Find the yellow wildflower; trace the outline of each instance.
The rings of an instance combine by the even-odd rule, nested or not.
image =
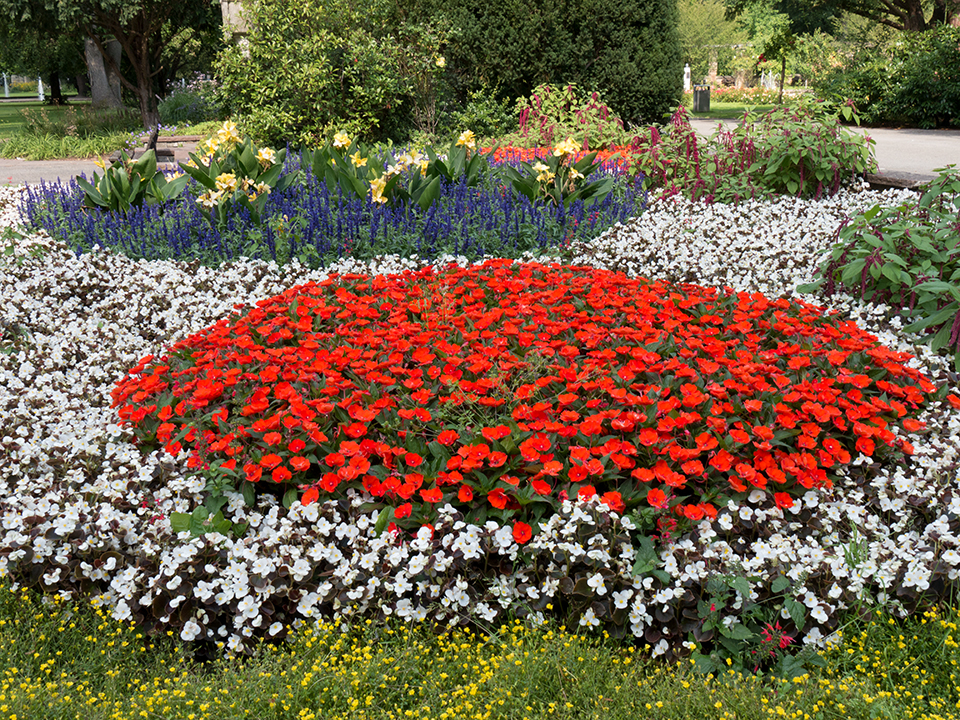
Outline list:
[[[276,162],[276,152],[269,148],[261,148],[258,152],[257,158],[262,165],[266,168],[272,165]]]
[[[359,150],[350,156],[353,163],[357,168],[367,165],[367,158],[362,158]]]
[[[348,135],[342,132],[339,132],[334,135],[333,147],[338,148],[342,148],[349,147],[351,141]]]
[[[217,177],[215,182],[217,190],[221,192],[234,192],[237,188],[237,179],[234,173],[223,173]]]
[[[446,63],[445,58],[442,56],[438,56],[435,61],[436,67],[441,68],[441,69],[445,67]]]
[[[476,145],[475,135],[471,130],[467,130],[461,133],[456,144],[458,146],[464,146],[470,149],[474,149]]]

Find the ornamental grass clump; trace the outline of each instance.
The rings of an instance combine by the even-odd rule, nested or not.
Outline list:
[[[472,524],[491,520],[511,526],[518,543],[526,543],[566,498],[599,496],[613,510],[638,516],[642,533],[664,539],[758,489],[781,509],[812,488],[826,488],[858,455],[889,462],[913,450],[898,432],[923,429],[911,416],[925,405],[935,387],[852,323],[835,323],[814,306],[759,296],[631,279],[606,271],[490,260],[481,266],[380,276],[346,275],[294,288],[172,346],[162,358],[146,357],[112,391],[122,421],[134,428],[143,451],[188,452],[188,467],[218,483],[217,493],[240,490],[251,504],[256,492],[275,493],[306,504],[352,491],[368,495],[380,523],[412,532],[438,520],[438,508],[452,504]]]

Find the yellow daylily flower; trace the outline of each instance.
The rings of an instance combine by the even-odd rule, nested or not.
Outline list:
[[[350,157],[355,167],[361,167],[367,165],[367,158],[362,158],[359,150],[352,155]]]
[[[208,209],[212,209],[218,205],[223,195],[222,191],[209,191],[197,198],[197,203]]]
[[[333,147],[338,148],[342,148],[349,147],[351,141],[348,135],[342,132],[339,132],[334,135]]]
[[[568,137],[566,140],[554,146],[553,155],[559,157],[570,154],[574,154],[578,152],[580,148],[578,144],[574,141],[572,137]]]
[[[461,133],[456,144],[458,146],[464,146],[470,149],[474,149],[476,145],[475,135],[471,130],[467,130]]]
[[[97,166],[103,170],[106,170],[106,165],[105,161],[102,157],[98,157],[94,162]]]
[[[223,125],[217,133],[217,137],[221,144],[229,146],[239,143],[241,139],[237,131],[236,125],[231,120],[226,120]]]
[[[217,190],[221,192],[234,192],[237,188],[237,179],[234,173],[223,173],[217,177],[215,182]]]
[[[537,162],[532,168],[538,173],[537,180],[539,182],[548,182],[554,178],[555,174],[550,171],[549,167],[541,162]]]
[[[387,198],[383,196],[383,192],[387,183],[383,176],[370,181],[371,189],[371,193],[373,201],[382,204],[387,202]]]
[[[584,175],[575,169],[571,167],[569,172],[569,176],[571,180],[583,179]]]
[[[269,148],[261,148],[258,152],[257,157],[258,161],[265,167],[268,167],[272,165],[276,162],[276,155],[275,151]]]

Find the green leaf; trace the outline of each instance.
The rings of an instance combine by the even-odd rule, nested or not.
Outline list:
[[[285,508],[290,508],[295,501],[299,498],[299,493],[297,488],[290,488],[285,492],[283,496],[282,503]]]
[[[787,611],[797,628],[802,629],[805,621],[806,613],[806,608],[803,604],[792,598],[786,598],[784,601],[784,605]]]
[[[790,580],[785,576],[781,575],[772,582],[770,588],[772,593],[778,594],[782,593],[788,589],[791,585]]]
[[[649,536],[640,536],[638,539],[638,546],[637,553],[632,573],[637,576],[646,574],[652,571],[660,565],[660,558],[653,541]]]
[[[255,498],[256,494],[254,484],[249,481],[245,480],[241,483],[240,490],[245,503],[249,507],[253,507],[255,503]]]
[[[192,516],[186,513],[174,512],[170,514],[170,523],[171,529],[174,533],[178,534],[182,532],[190,530],[190,523]]]

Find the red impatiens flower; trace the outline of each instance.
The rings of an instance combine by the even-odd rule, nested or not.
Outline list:
[[[394,518],[432,522],[445,495],[473,523],[492,507],[516,513],[514,528],[572,495],[599,496],[611,509],[622,513],[645,493],[648,506],[678,511],[660,516],[662,533],[717,513],[702,497],[716,497],[718,505],[760,488],[785,509],[808,489],[823,487],[859,452],[879,461],[913,449],[903,434],[924,430],[916,416],[935,388],[902,354],[886,349],[852,323],[838,323],[821,309],[795,300],[632,278],[606,270],[494,260],[478,266],[437,268],[384,276],[342,275],[295,287],[174,345],[163,358],[145,357],[111,392],[120,420],[132,427],[147,448],[161,443],[172,455],[187,450],[189,470],[235,462],[245,480],[258,483],[266,472],[273,481],[302,490],[302,502],[364,491],[383,507],[400,502]],[[960,408],[960,398],[951,393],[946,400]]]
[[[531,526],[521,521],[519,521],[514,524],[512,533],[515,541],[519,544],[526,544],[532,537],[532,530]]]
[[[666,509],[668,505],[666,494],[660,489],[656,488],[649,490],[646,497],[647,503],[653,507],[661,509]]]

